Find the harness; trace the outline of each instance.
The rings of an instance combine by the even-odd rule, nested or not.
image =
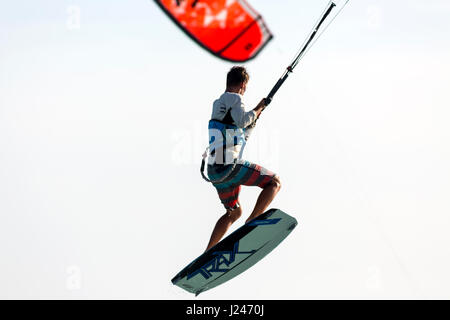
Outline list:
[[[237,164],[238,159],[240,159],[246,143],[248,137],[245,133],[250,128],[239,128],[230,121],[222,121],[215,119],[211,119],[209,122],[209,130],[217,130],[221,132],[222,138],[222,146],[217,146],[211,150],[211,145],[215,140],[215,136],[210,137],[209,146],[205,150],[202,156],[202,160],[200,170],[203,179],[208,182],[216,184],[226,181],[234,170]],[[222,148],[224,158],[227,144],[227,135],[226,131],[231,129],[234,130],[242,129],[242,133],[239,137],[237,136],[233,136],[233,146],[242,145],[238,158],[234,158],[231,169],[222,177],[220,179],[212,180],[207,177],[204,172],[205,168],[206,158],[215,152],[215,148]],[[224,120],[228,120],[226,116]],[[250,126],[251,129],[254,126]]]
[[[209,146],[208,146],[202,156],[202,160],[200,170],[202,176],[205,181],[215,184],[218,184],[225,181],[229,177],[236,167],[237,162],[236,158],[233,162],[232,167],[227,174],[222,177],[221,178],[216,180],[212,180],[208,179],[204,173],[205,162],[209,152],[210,148]]]

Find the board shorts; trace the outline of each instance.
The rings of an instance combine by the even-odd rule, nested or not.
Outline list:
[[[239,160],[236,164],[222,165],[208,165],[207,171],[209,179],[210,179],[217,191],[220,199],[222,203],[227,210],[232,210],[238,208],[239,195],[242,185],[249,186],[257,186],[264,189],[272,180],[276,175],[276,174],[259,165],[250,162],[245,160]],[[226,175],[226,179],[217,183],[213,183],[220,180]]]

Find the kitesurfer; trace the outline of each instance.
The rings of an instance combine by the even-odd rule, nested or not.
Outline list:
[[[252,163],[242,158],[243,149],[248,138],[266,104],[264,98],[253,110],[247,111],[242,100],[249,80],[249,76],[245,68],[241,66],[235,66],[227,73],[226,90],[213,104],[212,116],[209,122],[209,157],[207,169],[208,177],[216,189],[220,199],[226,210],[225,214],[219,218],[215,226],[206,250],[218,243],[232,224],[242,216],[242,208],[239,201],[239,195],[242,185],[249,186],[259,186],[262,190],[251,214],[247,219],[246,223],[263,213],[280,190],[281,184],[279,177],[274,173],[257,164]]]

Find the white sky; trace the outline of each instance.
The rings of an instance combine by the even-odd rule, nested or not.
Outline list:
[[[213,226],[224,211],[213,188],[202,180],[197,169],[207,138],[206,129],[212,102],[223,90],[226,71],[233,65],[211,56],[180,32],[152,1],[42,1],[2,1],[0,20],[0,298],[65,298],[187,299],[194,298],[169,282],[172,276],[204,250]],[[306,56],[264,113],[246,151],[247,157],[280,174],[284,186],[273,205],[296,217],[300,225],[274,252],[238,278],[201,295],[198,299],[423,298],[450,298],[450,216],[450,133],[449,64],[450,42],[448,37],[450,5],[447,1],[366,1],[351,0],[348,6]],[[328,0],[252,1],[252,6],[262,13],[275,38],[256,60],[246,64],[252,76],[245,98],[250,108],[266,95],[293,57]],[[244,187],[241,198],[245,214],[249,215],[259,190]],[[72,18],[79,11],[79,23]],[[231,230],[244,223],[244,217]]]

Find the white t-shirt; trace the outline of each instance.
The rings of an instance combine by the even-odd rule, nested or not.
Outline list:
[[[213,109],[211,118],[216,120],[223,121],[227,113],[230,111],[230,113],[235,125],[240,128],[245,128],[255,121],[256,117],[256,113],[252,110],[247,112],[245,110],[245,106],[242,100],[242,95],[236,93],[226,92],[221,95],[219,99],[215,100],[213,104]]]
[[[256,114],[253,110],[246,112],[245,107],[240,94],[236,93],[224,92],[213,104],[213,108],[211,120],[218,120],[210,122],[209,128],[210,144],[210,151],[214,151],[214,155],[210,155],[209,164],[227,164],[242,157],[243,148],[247,139],[250,134],[252,129],[247,127],[254,122],[256,118]],[[235,127],[235,129],[230,129],[223,129],[227,127]],[[224,127],[223,123],[229,126]],[[234,142],[236,139],[237,143]]]

